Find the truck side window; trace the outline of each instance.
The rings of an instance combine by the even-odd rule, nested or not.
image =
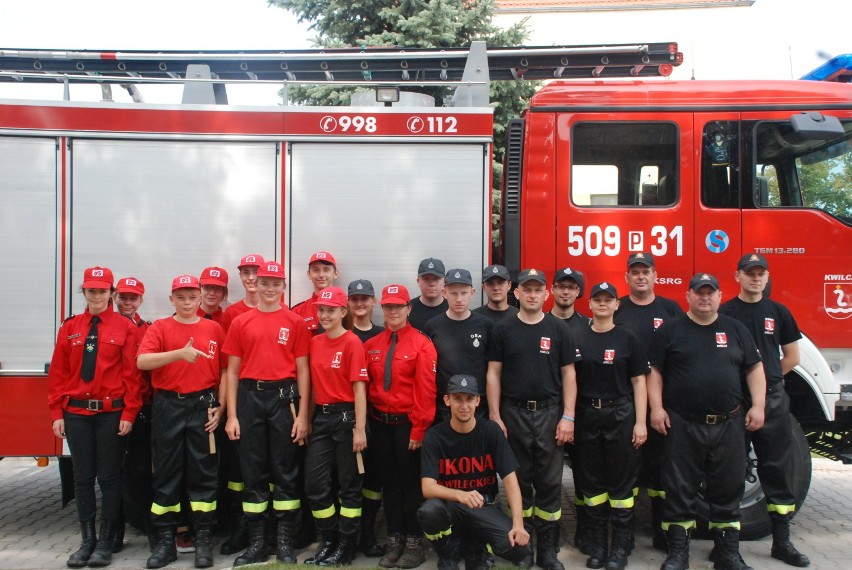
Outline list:
[[[673,205],[678,200],[679,192],[676,175],[679,163],[678,156],[678,131],[676,125],[669,123],[598,123],[584,122],[574,125],[572,132],[571,200],[575,205],[591,207],[614,206],[656,207]]]
[[[701,181],[701,198],[704,205],[715,208],[740,208],[739,178],[739,166],[738,125],[736,121],[714,121],[705,125],[702,140]]]
[[[834,140],[803,140],[796,136],[788,121],[763,121],[746,126],[753,131],[754,159],[754,203],[759,207],[777,208],[800,207],[820,209],[848,224],[852,224],[852,127],[852,121],[841,121],[846,135]]]

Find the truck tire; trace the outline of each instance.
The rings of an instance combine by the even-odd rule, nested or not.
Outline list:
[[[759,482],[756,469],[757,459],[750,447],[748,459],[748,470],[745,481],[744,495],[741,504],[741,523],[740,540],[758,540],[771,534],[771,525],[766,506],[766,499]],[[794,492],[796,499],[796,513],[800,508],[807,495],[811,481],[812,469],[810,451],[807,439],[797,421],[792,417],[793,432],[792,442],[794,449],[793,460],[787,470],[792,479]],[[709,508],[701,494],[698,501],[698,536],[709,537],[708,524]]]

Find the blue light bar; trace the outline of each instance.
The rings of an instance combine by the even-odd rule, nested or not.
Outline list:
[[[849,82],[849,77],[852,76],[852,54],[844,54],[835,57],[824,64],[814,69],[800,78],[803,80],[826,81]]]

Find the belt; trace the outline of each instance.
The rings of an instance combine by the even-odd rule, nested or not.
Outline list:
[[[111,400],[77,399],[69,398],[67,402],[67,406],[93,411],[104,411],[119,410],[125,407],[123,397]]]
[[[317,404],[317,410],[325,414],[337,413],[341,412],[354,411],[355,407],[354,403],[348,403],[322,404]]]
[[[392,414],[386,413],[373,409],[371,412],[371,416],[376,420],[382,423],[389,424],[401,424],[408,423],[409,419],[407,414]]]
[[[522,400],[511,398],[503,398],[503,402],[506,404],[523,409],[527,411],[536,411],[552,407],[560,403],[562,397],[556,396],[550,398],[542,400]]]
[[[260,391],[272,390],[285,387],[296,384],[295,380],[291,379],[273,380],[258,380],[245,378],[239,380],[239,386],[249,390]]]
[[[208,388],[208,389],[187,393],[181,393],[174,391],[161,389],[156,391],[156,395],[170,399],[187,400],[205,400],[205,396],[209,396],[211,407],[218,407],[220,404],[213,388]]]
[[[674,411],[679,415],[690,421],[710,425],[720,424],[737,416],[742,412],[742,407],[739,405],[729,412],[725,413],[697,414],[687,413],[683,413],[675,409]]]
[[[579,404],[596,409],[600,409],[620,405],[629,402],[632,398],[629,396],[622,396],[611,399],[599,398],[579,398]]]
[[[781,382],[776,382],[770,385],[767,385],[767,388],[766,393],[769,394],[776,392],[780,390],[783,390],[785,385],[783,381],[779,381]]]

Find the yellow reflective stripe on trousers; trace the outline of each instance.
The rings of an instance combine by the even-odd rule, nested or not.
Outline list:
[[[340,516],[348,518],[356,518],[360,517],[362,513],[362,509],[360,507],[356,508],[341,506],[340,511]]]
[[[778,513],[782,515],[786,515],[795,512],[796,508],[795,505],[786,505],[768,504],[767,506],[768,512],[774,512]]]
[[[181,512],[181,507],[179,503],[174,505],[164,506],[152,503],[151,509],[151,513],[158,515],[162,515],[169,512]]]
[[[555,512],[548,512],[541,509],[535,506],[534,511],[534,515],[539,518],[548,521],[557,521],[561,519],[562,514],[560,509]]]
[[[319,519],[324,519],[329,518],[335,515],[336,511],[335,505],[334,504],[324,509],[316,510],[312,510],[312,514],[314,518]],[[285,509],[276,507],[276,510],[289,510]]]
[[[599,495],[591,497],[585,497],[585,504],[592,507],[600,505],[606,503],[609,499],[608,493],[604,493]]]
[[[377,491],[365,488],[362,488],[362,496],[367,499],[377,501],[381,501],[383,498],[383,494],[381,491]]]
[[[435,534],[424,533],[427,539],[434,541],[446,536],[450,536],[452,533],[452,526],[447,529],[439,532]]]
[[[664,532],[669,530],[670,526],[680,526],[687,530],[696,528],[696,524],[695,519],[691,521],[671,522],[662,522],[661,527]]]
[[[634,507],[634,497],[632,496],[626,499],[617,499],[609,498],[609,504],[611,508],[615,508],[628,509]]]
[[[299,499],[294,500],[273,500],[273,509],[279,511],[289,511],[296,510],[300,509],[301,504]]]
[[[267,511],[268,505],[268,501],[265,501],[261,503],[242,502],[244,513],[263,513]]]
[[[665,499],[665,491],[648,488],[647,493],[648,497],[655,498],[660,498]]]
[[[217,501],[208,502],[194,501],[190,501],[190,506],[192,511],[197,512],[214,512],[217,508]]]
[[[575,495],[574,500],[574,505],[577,506],[583,506],[585,503],[583,498],[582,495]]]
[[[242,482],[240,482],[228,481],[227,486],[228,489],[232,491],[240,492],[244,490],[246,485]]]
[[[639,495],[639,487],[635,487],[632,489],[632,493],[634,497],[635,497]]]
[[[739,521],[719,522],[714,522],[710,521],[708,525],[709,530],[718,529],[732,528],[740,531],[741,526]]]
[[[524,518],[528,518],[533,516],[534,507],[529,507],[529,508],[522,511],[522,515]]]

